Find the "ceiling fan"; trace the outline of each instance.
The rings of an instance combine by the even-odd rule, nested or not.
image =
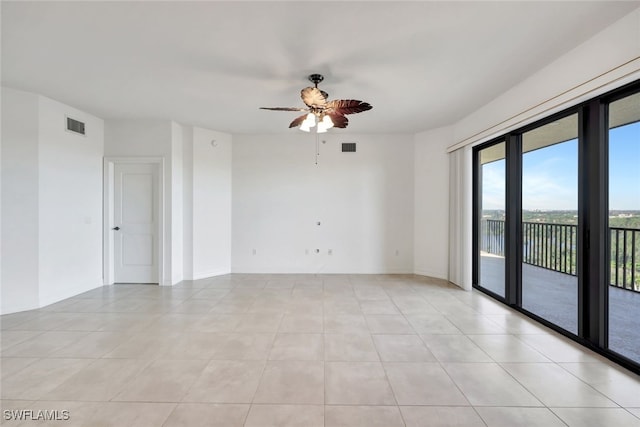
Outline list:
[[[330,127],[345,128],[348,126],[347,114],[353,114],[358,113],[372,109],[371,104],[357,100],[337,100],[327,101],[328,96],[327,92],[319,89],[317,85],[325,79],[321,74],[312,74],[307,77],[314,85],[314,87],[306,87],[301,92],[301,97],[307,108],[285,107],[260,107],[260,109],[280,111],[303,111],[307,113],[294,119],[290,124],[289,128],[299,126],[302,131],[309,132],[312,127],[317,126],[317,132],[320,133],[326,132]]]

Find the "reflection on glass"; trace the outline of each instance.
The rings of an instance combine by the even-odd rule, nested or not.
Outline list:
[[[610,104],[609,109],[609,219],[611,256],[610,261],[609,310],[609,348],[614,351],[635,361],[640,363],[640,328],[638,324],[640,317],[640,94],[635,94]]]
[[[522,306],[529,311],[569,331],[577,334],[578,309],[577,277],[578,163],[578,118],[575,114],[522,134],[522,230],[523,250],[522,281]]]
[[[505,297],[505,256],[504,252],[505,208],[505,143],[502,142],[479,151],[480,171],[480,191],[479,210],[480,214],[479,241],[479,281],[478,285],[493,292],[498,295]]]

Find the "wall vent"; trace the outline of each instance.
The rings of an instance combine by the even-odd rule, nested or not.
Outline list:
[[[354,142],[350,143],[342,143],[342,152],[356,152],[356,143]]]
[[[85,123],[79,121],[68,117],[66,119],[67,122],[66,127],[67,130],[78,134],[85,135]]]

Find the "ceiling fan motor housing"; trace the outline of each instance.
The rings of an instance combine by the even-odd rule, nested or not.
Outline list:
[[[313,74],[309,75],[308,79],[317,87],[318,84],[324,80],[324,77],[320,74]]]

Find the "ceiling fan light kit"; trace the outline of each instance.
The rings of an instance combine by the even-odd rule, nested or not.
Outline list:
[[[319,89],[317,85],[325,79],[321,74],[312,74],[307,77],[314,85],[314,87],[306,87],[301,92],[301,97],[307,108],[285,107],[259,107],[262,109],[278,111],[299,111],[307,113],[296,118],[290,123],[289,128],[298,127],[303,131],[308,132],[316,126],[316,133],[325,133],[329,129],[333,127],[342,128],[346,128],[348,124],[347,114],[353,114],[358,113],[372,109],[371,104],[358,100],[337,100],[327,101],[328,93]]]

